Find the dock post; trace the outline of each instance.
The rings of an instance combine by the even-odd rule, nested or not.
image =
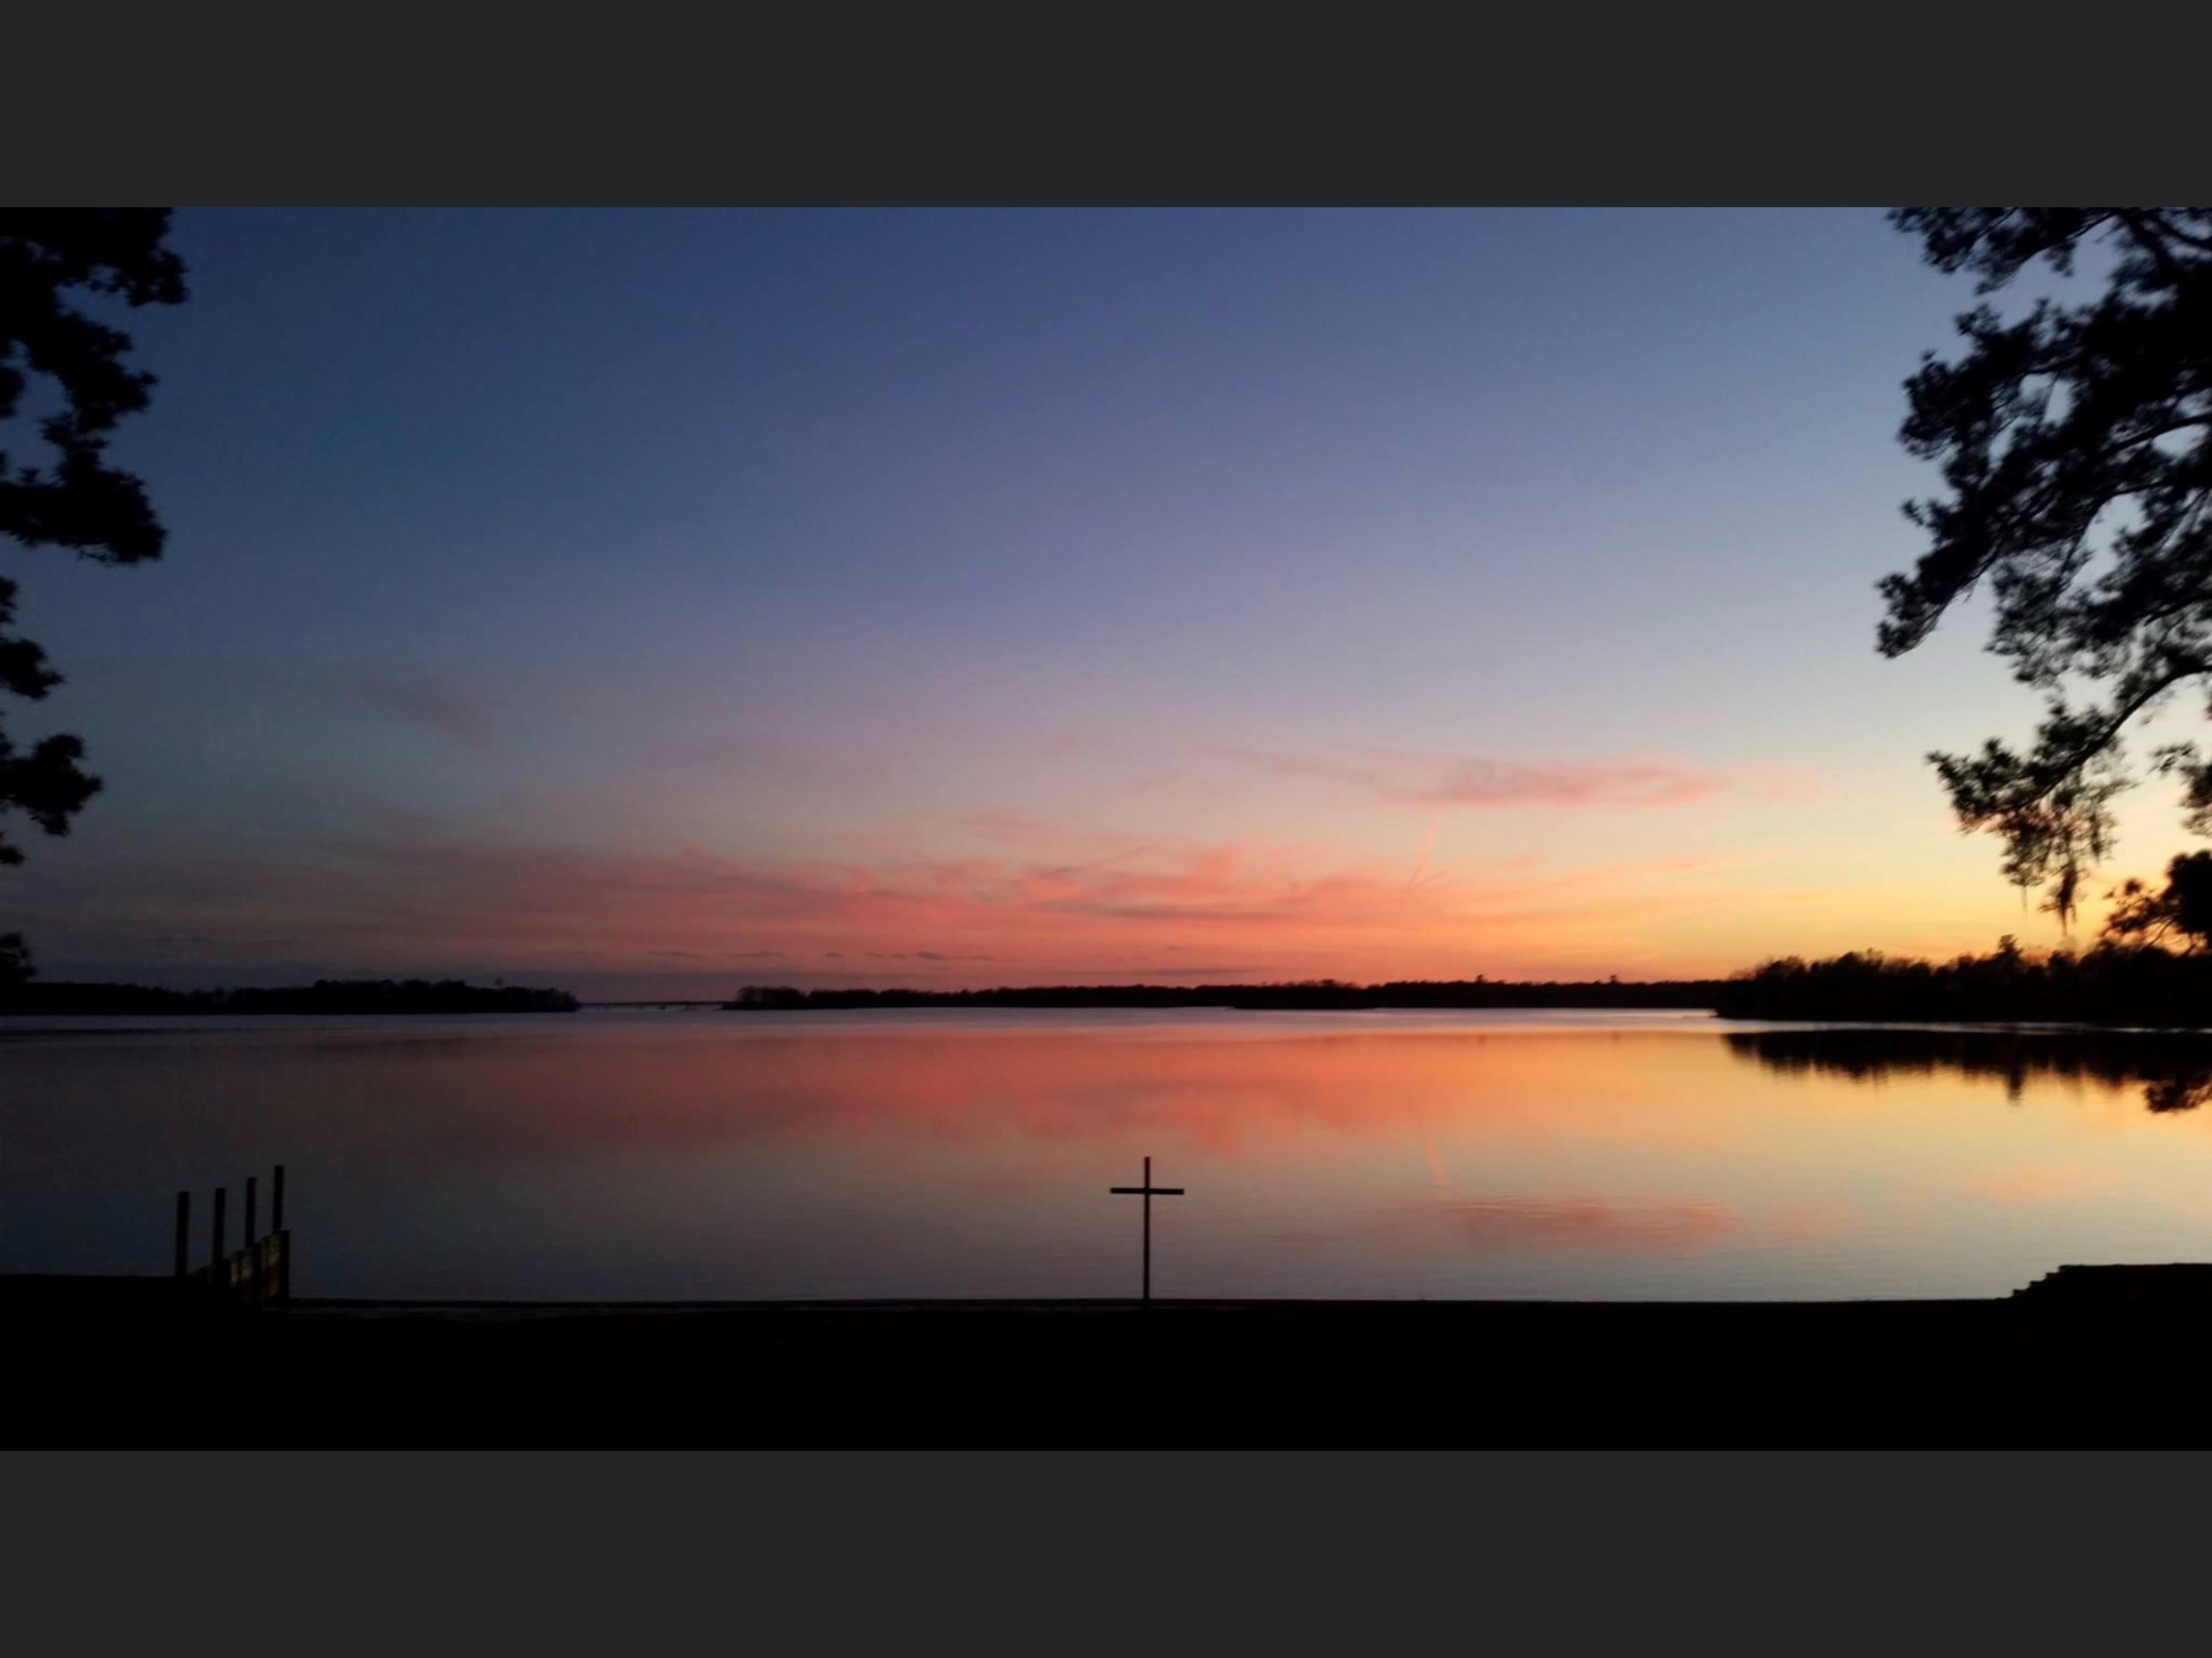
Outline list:
[[[227,1188],[219,1187],[215,1189],[213,1199],[212,1234],[213,1256],[210,1270],[210,1281],[220,1287],[226,1286],[222,1270],[226,1251],[226,1212]]]
[[[180,1279],[188,1275],[188,1234],[190,1220],[191,1195],[188,1190],[177,1193],[174,1243],[173,1275]]]
[[[247,1176],[245,1191],[243,1248],[251,1249],[257,1242],[257,1176]]]
[[[290,1268],[289,1236],[285,1229],[283,1206],[285,1186],[285,1165],[279,1163],[273,1168],[271,1199],[271,1238],[276,1254],[274,1295],[278,1301],[289,1301],[290,1294]]]

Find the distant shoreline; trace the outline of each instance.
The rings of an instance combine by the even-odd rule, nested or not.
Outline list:
[[[1723,992],[1721,981],[1492,981],[1479,979],[1457,981],[1396,981],[1364,986],[1328,981],[1282,984],[1209,984],[1185,987],[1139,984],[1067,987],[1010,987],[953,991],[862,988],[803,990],[788,987],[747,987],[720,1010],[741,1012],[934,1008],[1122,1009],[1188,1008],[1224,1011],[1537,1010],[1648,1010],[1711,1011]]]
[[[195,991],[177,991],[131,984],[33,981],[0,991],[0,1016],[128,1017],[195,1015],[433,1015],[479,1013],[571,1013],[581,1005],[573,995],[562,990],[503,986],[481,987],[458,981],[319,981],[311,986]]]

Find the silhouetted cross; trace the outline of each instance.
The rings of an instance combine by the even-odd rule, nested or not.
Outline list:
[[[1152,1186],[1151,1176],[1151,1159],[1148,1155],[1144,1160],[1144,1182],[1139,1187],[1109,1187],[1109,1193],[1140,1195],[1143,1199],[1143,1303],[1148,1306],[1150,1298],[1151,1220],[1150,1207],[1153,1196],[1183,1195],[1185,1189]]]

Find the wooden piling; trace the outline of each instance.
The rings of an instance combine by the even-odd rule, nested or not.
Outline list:
[[[246,1182],[245,1193],[243,1247],[250,1250],[257,1242],[257,1176],[248,1176]]]
[[[222,1268],[227,1252],[226,1207],[227,1188],[217,1187],[213,1196],[212,1233],[212,1259],[210,1270],[210,1278],[219,1285],[222,1284]]]
[[[272,1183],[271,1227],[272,1233],[282,1232],[285,1226],[284,1210],[285,1166],[280,1163],[274,1166]]]
[[[190,1218],[191,1197],[189,1191],[179,1191],[176,1195],[176,1206],[173,1262],[173,1276],[181,1278],[188,1275],[188,1237]]]

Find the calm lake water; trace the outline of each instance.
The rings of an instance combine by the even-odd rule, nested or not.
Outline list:
[[[1149,1153],[1157,1181],[1189,1192],[1154,1202],[1154,1292],[1164,1296],[1752,1298],[2001,1295],[2063,1263],[2212,1259],[2212,1076],[2198,1039],[1747,1026],[1668,1013],[595,1013],[532,1018],[90,1020],[59,1029],[0,1019],[0,1272],[167,1272],[177,1188],[194,1188],[193,1257],[208,1251],[208,1190],[226,1183],[235,1242],[246,1175],[285,1163],[301,1295],[485,1299],[1117,1296],[1137,1289],[1139,1203],[1106,1188],[1135,1182]]]

